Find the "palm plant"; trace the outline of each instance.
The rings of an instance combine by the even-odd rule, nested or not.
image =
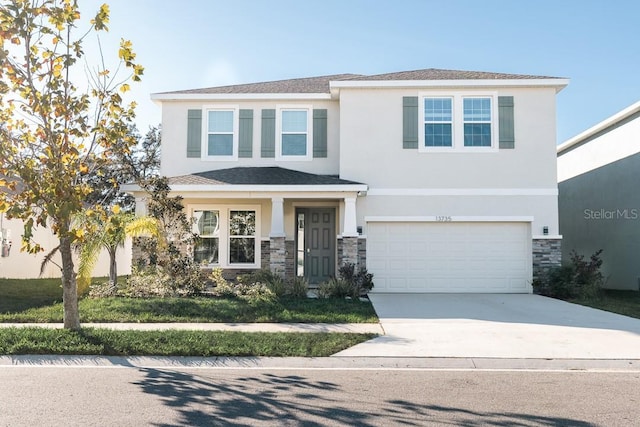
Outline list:
[[[92,212],[83,214],[81,220],[86,231],[80,247],[78,277],[78,291],[85,290],[88,286],[99,255],[102,249],[106,250],[109,256],[109,286],[115,288],[117,285],[117,266],[116,255],[118,248],[123,248],[127,237],[151,236],[157,238],[162,244],[163,234],[160,224],[154,217],[136,217],[131,213],[122,212],[115,206],[110,215],[97,215]]]

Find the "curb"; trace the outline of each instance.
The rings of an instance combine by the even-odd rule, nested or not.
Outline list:
[[[640,373],[640,359],[509,359],[487,358],[400,358],[366,357],[354,358],[333,356],[324,358],[226,357],[170,357],[136,356],[127,357],[115,356],[64,356],[42,355],[19,355],[15,356],[0,356],[0,368],[40,367],[45,368],[88,368],[181,369],[236,369],[259,370],[424,370],[457,371],[497,371],[586,372],[627,372]]]

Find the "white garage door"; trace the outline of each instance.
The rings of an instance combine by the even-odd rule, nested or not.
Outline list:
[[[367,226],[367,268],[374,276],[374,292],[395,292],[422,293],[433,292],[526,293],[530,292],[532,264],[530,227],[528,223],[470,222],[466,223],[460,222],[439,223],[429,222],[369,222]]]

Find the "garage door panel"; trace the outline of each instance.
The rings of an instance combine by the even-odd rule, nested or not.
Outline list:
[[[368,223],[367,240],[367,268],[374,274],[375,292],[530,292],[531,270],[531,241],[529,224],[525,223],[376,223]]]

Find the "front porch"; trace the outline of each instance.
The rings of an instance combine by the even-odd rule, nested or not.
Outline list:
[[[225,277],[232,279],[238,274],[266,268],[286,279],[302,275],[313,285],[317,285],[336,275],[337,268],[344,263],[365,264],[365,239],[359,235],[356,223],[356,202],[358,195],[366,191],[366,185],[324,175],[317,175],[275,167],[239,168],[241,167],[170,178],[171,196],[181,196],[187,216],[193,219],[193,232],[199,236],[194,249],[194,258],[205,268],[222,267]],[[146,215],[146,198],[138,192],[136,214]]]

